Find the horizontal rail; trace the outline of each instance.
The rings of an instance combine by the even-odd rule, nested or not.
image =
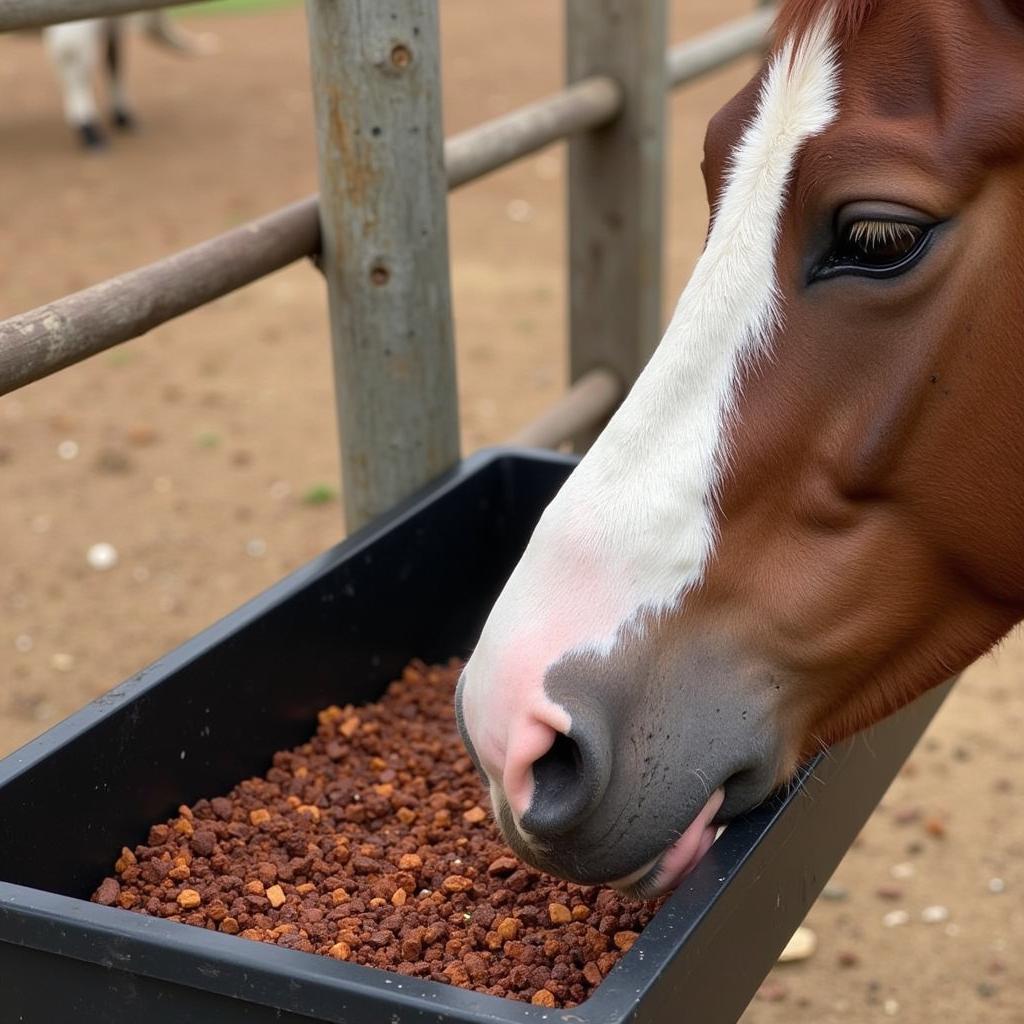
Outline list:
[[[577,83],[550,96],[449,138],[445,145],[445,163],[450,188],[455,188],[539,150],[576,132],[597,127],[612,120],[622,107],[622,91],[612,78],[596,76]]]
[[[0,396],[148,331],[319,250],[320,236],[317,196],[313,196],[162,260],[123,274],[0,323]],[[596,126],[613,118],[622,100],[618,86],[610,79],[595,77],[553,96],[456,135],[444,143],[448,186],[453,189],[573,132]]]
[[[675,88],[694,80],[745,55],[762,52],[768,41],[775,14],[775,6],[766,6],[753,13],[729,22],[672,48],[668,52],[666,70],[670,87]]]
[[[315,251],[320,246],[317,201],[314,196],[168,257],[110,279],[0,323],[0,394],[6,393],[148,331],[162,323],[220,297]]]
[[[0,32],[40,28],[54,24],[91,18],[122,15],[148,10],[194,2],[194,0],[0,0]]]
[[[596,368],[582,375],[558,401],[536,419],[516,433],[508,442],[514,445],[555,449],[583,432],[596,431],[611,414],[624,396],[622,381],[608,369]]]
[[[317,197],[312,196],[191,248],[0,322],[0,396],[132,338],[296,261],[319,252],[320,239]],[[446,140],[445,161],[449,188],[456,188],[576,132],[597,127],[614,119],[622,103],[621,91],[615,81],[598,75]],[[688,82],[723,63],[763,47],[772,20],[770,7],[675,47],[667,55],[667,74],[673,87]],[[45,1],[47,10],[62,4],[61,10],[88,10],[88,4],[121,4],[121,10],[158,5],[150,0],[0,0],[0,29],[11,27],[18,11],[27,16]]]

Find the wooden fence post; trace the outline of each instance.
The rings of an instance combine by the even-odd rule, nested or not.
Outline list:
[[[624,110],[613,123],[573,138],[569,144],[570,373],[572,382],[599,366],[613,371],[628,390],[655,348],[661,335],[661,299],[665,102],[666,0],[566,0],[567,28],[567,67],[569,82],[595,74],[612,76],[624,91]],[[576,438],[576,449],[586,448],[597,431]]]
[[[460,453],[448,259],[447,192],[444,163],[437,0],[307,0],[321,188],[322,264],[328,287],[347,529],[356,529],[456,462]]]

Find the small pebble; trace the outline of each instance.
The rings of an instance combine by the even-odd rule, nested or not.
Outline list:
[[[883,1006],[884,1013],[888,1016],[896,1016],[900,1010],[900,1005],[896,999],[885,999]]]
[[[105,542],[98,542],[89,547],[86,553],[86,560],[90,567],[98,571],[106,571],[116,566],[119,559],[118,553],[114,546]]]
[[[506,214],[508,219],[516,223],[525,223],[533,218],[533,207],[529,202],[523,199],[513,199],[506,205]]]
[[[994,877],[988,881],[988,889],[991,893],[996,894],[1004,892],[1006,887],[1005,882],[1002,878]]]
[[[788,988],[782,983],[773,979],[769,979],[760,986],[755,994],[755,998],[762,1001],[774,1003],[783,1001],[788,997]]]
[[[135,424],[127,429],[125,436],[127,441],[131,444],[137,447],[146,447],[155,443],[158,438],[157,431],[151,426],[144,424]]]
[[[890,874],[893,878],[900,879],[907,879],[913,877],[917,871],[915,867],[912,863],[906,862],[893,865],[890,869]]]
[[[51,660],[51,666],[56,670],[62,672],[68,672],[72,670],[74,666],[74,658],[71,654],[63,652],[57,652],[52,655]]]
[[[942,819],[933,816],[926,819],[924,826],[925,830],[930,837],[937,839],[944,839],[947,835],[947,827]]]
[[[267,549],[267,542],[261,538],[252,538],[247,542],[245,550],[250,557],[257,558],[263,557],[266,553]]]
[[[829,883],[824,888],[821,894],[822,898],[829,901],[837,902],[846,900],[849,896],[849,890],[844,886],[833,883]]]
[[[860,962],[860,957],[854,951],[841,951],[838,955],[837,962],[840,967],[846,968],[850,968],[858,966]]]
[[[79,453],[79,446],[74,440],[66,440],[61,442],[57,447],[57,453],[60,459],[67,461],[75,460]]]
[[[921,919],[926,923],[932,924],[947,921],[950,915],[950,911],[947,907],[940,905],[933,905],[924,908],[921,912]]]
[[[266,898],[274,909],[280,908],[287,901],[281,885],[275,884],[267,888],[265,892]]]
[[[126,453],[117,448],[107,447],[99,451],[94,464],[97,471],[114,475],[123,475],[131,472],[133,468],[133,463]]]
[[[887,885],[876,888],[875,895],[881,899],[893,901],[901,899],[904,894],[902,887],[892,885]]]
[[[794,962],[809,959],[815,952],[818,944],[816,935],[809,927],[801,926],[794,933],[779,957],[779,963]]]
[[[895,910],[884,915],[883,922],[886,927],[895,927],[904,925],[908,923],[910,919],[909,913],[904,910]]]
[[[921,812],[919,808],[912,807],[910,808],[903,808],[896,811],[893,817],[894,822],[898,825],[904,826],[915,823],[921,819]]]

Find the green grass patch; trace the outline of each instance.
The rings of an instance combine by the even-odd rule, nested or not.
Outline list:
[[[170,9],[176,14],[192,15],[215,14],[240,14],[258,12],[264,10],[289,6],[298,6],[303,0],[210,0],[206,2],[188,4]]]
[[[317,506],[327,504],[333,502],[338,496],[338,492],[336,488],[329,484],[323,483],[318,483],[312,485],[306,489],[302,496],[302,502],[307,505]]]
[[[202,448],[211,449],[218,447],[221,442],[221,437],[217,432],[208,430],[197,433],[196,440],[197,445]]]

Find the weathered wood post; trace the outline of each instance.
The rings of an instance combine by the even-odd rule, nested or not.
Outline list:
[[[624,110],[612,124],[573,137],[569,144],[570,374],[572,382],[598,366],[614,372],[628,389],[659,342],[661,330],[661,299],[665,100],[666,0],[567,0],[567,67],[569,82],[595,74],[609,75],[619,81],[624,93]],[[576,449],[586,448],[597,431],[576,438]]]
[[[437,0],[307,0],[318,145],[323,246],[322,265],[328,287],[347,529],[356,529],[456,462],[459,455],[458,415],[450,297]]]

